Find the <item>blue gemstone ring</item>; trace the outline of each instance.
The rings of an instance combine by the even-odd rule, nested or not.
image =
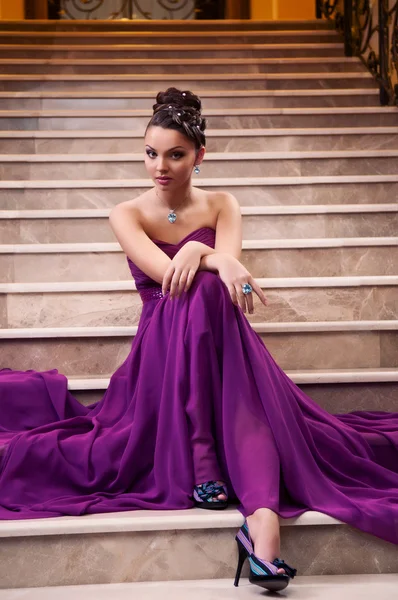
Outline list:
[[[252,292],[253,290],[252,286],[248,283],[244,283],[246,284],[243,284],[242,289],[243,294],[247,295],[248,294]]]

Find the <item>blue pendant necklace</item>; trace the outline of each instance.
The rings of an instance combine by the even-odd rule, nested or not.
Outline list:
[[[189,197],[189,193],[187,196],[180,205],[178,205],[175,209],[171,209],[167,217],[169,222],[172,224],[173,224],[176,222],[177,218],[176,212],[175,211],[181,207],[186,201]],[[161,199],[158,194],[156,189],[155,192],[158,198]]]

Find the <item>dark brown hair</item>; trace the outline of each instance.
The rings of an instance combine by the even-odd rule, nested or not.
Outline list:
[[[174,87],[170,87],[164,92],[159,92],[156,98],[156,102],[153,106],[154,113],[147,126],[146,130],[152,126],[158,126],[163,128],[176,130],[184,135],[194,143],[197,150],[206,145],[206,140],[204,132],[207,124],[206,119],[202,118],[201,113],[202,107],[200,98],[190,91],[182,91]]]

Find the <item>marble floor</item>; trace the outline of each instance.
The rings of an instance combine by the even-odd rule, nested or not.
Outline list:
[[[247,580],[242,580],[239,588],[234,588],[231,580],[213,580],[116,584],[77,586],[0,590],[0,600],[122,600],[134,598],[141,600],[201,600],[205,598],[209,600],[252,600],[256,598],[284,598],[294,600],[373,600],[377,597],[383,600],[392,600],[397,597],[398,583],[398,574],[386,575],[354,575],[297,577],[286,590],[278,594],[273,594],[249,584]]]

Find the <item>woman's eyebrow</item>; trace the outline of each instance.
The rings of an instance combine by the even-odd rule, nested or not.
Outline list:
[[[181,148],[185,150],[186,149],[182,146],[175,146],[177,147],[170,148],[169,151],[179,148]],[[152,150],[156,150],[154,148],[147,144],[146,146]]]

